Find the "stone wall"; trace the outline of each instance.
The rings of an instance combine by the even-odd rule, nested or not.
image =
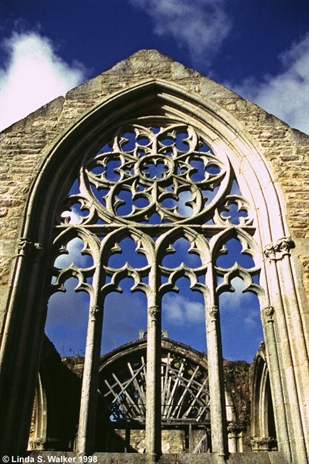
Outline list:
[[[309,301],[308,243],[309,235],[309,137],[293,129],[255,105],[243,99],[233,92],[192,70],[153,50],[142,50],[93,79],[67,93],[66,97],[60,97],[3,131],[0,136],[0,310],[0,326],[2,326],[6,309],[6,303],[10,288],[17,247],[17,239],[20,235],[24,209],[29,191],[42,163],[56,140],[72,126],[83,114],[108,98],[111,94],[121,91],[141,81],[158,78],[178,84],[199,98],[211,100],[234,116],[243,126],[244,130],[262,150],[273,174],[273,179],[280,187],[286,201],[286,215],[291,234],[297,245],[294,254],[300,258],[298,271],[303,271],[303,284]]]
[[[287,464],[287,462],[281,453],[261,452],[259,453],[232,453],[226,461],[227,464]],[[205,453],[207,454],[163,454],[157,464],[221,464],[222,460],[216,455]],[[96,458],[96,464],[150,464],[149,457],[145,454],[134,453],[133,454],[101,453],[97,453],[92,456],[93,462]],[[43,462],[61,462],[76,463],[80,462],[78,454],[70,453],[45,452],[47,453],[33,452],[30,456],[34,463]],[[52,457],[55,461],[48,461]]]
[[[294,327],[295,313],[285,314],[287,326],[292,335],[290,340],[278,337],[281,348],[280,368],[284,371],[286,382],[283,386],[285,393],[299,399],[301,395],[305,398],[307,385],[305,369],[305,350],[303,340],[306,336],[308,349],[309,302],[309,137],[292,128],[255,105],[243,99],[233,92],[192,70],[153,50],[142,50],[93,79],[51,102],[0,133],[0,333],[2,334],[10,297],[18,288],[13,278],[19,247],[18,238],[23,237],[23,227],[31,190],[38,175],[47,161],[52,149],[82,117],[119,92],[125,92],[134,85],[156,80],[174,84],[200,102],[201,108],[211,103],[224,123],[230,118],[236,140],[239,131],[261,155],[261,163],[265,160],[271,179],[270,183],[276,187],[278,195],[284,208],[282,212],[290,234],[296,245],[292,252],[292,272],[298,283],[298,297],[301,301],[302,313],[296,309],[297,323]],[[295,422],[295,436],[287,439],[296,449],[303,439],[298,437],[296,431],[300,424]],[[296,400],[291,400],[288,405],[292,423],[298,416],[295,405]],[[170,455],[167,462],[195,462],[189,456],[183,461]],[[286,288],[283,281],[286,301],[295,288]],[[298,351],[297,340],[298,333],[302,339],[302,349]],[[289,386],[292,378],[297,382],[297,391]],[[294,358],[288,359],[287,354],[292,347]],[[279,406],[286,407],[287,400],[283,399]],[[39,228],[40,217],[34,221]],[[276,243],[283,235],[273,238]],[[304,398],[300,407],[308,403]],[[228,139],[234,149],[233,139]],[[247,146],[243,153],[249,154]],[[210,457],[210,462],[214,462],[215,457]],[[269,328],[273,324],[269,318]],[[243,139],[239,138],[238,143],[242,143]],[[265,460],[270,458],[265,453]]]
[[[186,443],[185,430],[174,429],[172,430],[162,430],[162,447],[163,453],[172,454],[186,453]],[[136,452],[141,453],[145,453],[145,430],[130,430],[130,445]],[[126,437],[125,430],[117,429],[116,428],[115,433],[121,437],[124,442]]]

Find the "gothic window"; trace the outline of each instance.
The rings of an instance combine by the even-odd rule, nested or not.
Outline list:
[[[51,301],[66,289],[83,293],[82,306],[88,305],[88,312],[76,303],[76,311],[69,314],[70,320],[88,320],[85,342],[85,360],[82,383],[81,404],[76,450],[82,452],[92,452],[94,448],[94,434],[102,332],[106,316],[106,303],[112,293],[120,292],[127,286],[131,292],[143,293],[145,325],[147,317],[146,448],[147,453],[159,454],[161,449],[161,337],[162,321],[178,315],[168,313],[172,295],[183,292],[187,311],[199,311],[202,306],[206,334],[205,347],[209,360],[209,375],[210,417],[213,451],[225,453],[227,444],[227,425],[223,384],[223,363],[220,318],[224,319],[224,311],[228,300],[223,298],[226,293],[261,293],[259,278],[261,261],[255,239],[256,223],[250,203],[241,193],[233,168],[224,150],[213,150],[201,131],[191,125],[161,117],[153,117],[125,123],[106,138],[102,137],[90,142],[74,178],[69,176],[66,183],[71,183],[57,208],[57,221],[54,227],[51,290]],[[52,331],[51,314],[57,310],[61,316],[61,306],[50,303],[47,332]],[[200,295],[200,301],[190,305],[189,292]],[[248,312],[238,316],[239,325],[248,316]]]

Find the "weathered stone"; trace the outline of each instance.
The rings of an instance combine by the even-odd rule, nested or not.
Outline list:
[[[0,217],[4,217],[7,216],[8,212],[8,209],[5,207],[1,207],[0,210]]]
[[[5,389],[12,382],[13,398],[6,399],[1,403],[6,426],[0,431],[4,442],[9,443],[6,433],[8,421],[13,430],[18,430],[16,411],[24,409],[33,387],[25,373],[38,366],[38,359],[27,361],[35,351],[30,339],[36,340],[38,352],[40,335],[35,328],[27,331],[34,319],[34,312],[39,307],[31,303],[37,299],[27,291],[36,287],[37,278],[35,272],[25,271],[23,286],[15,281],[19,267],[15,265],[17,241],[27,226],[31,232],[30,242],[37,243],[36,235],[43,237],[49,236],[39,217],[32,218],[33,226],[27,222],[35,205],[57,181],[52,172],[60,172],[54,167],[48,171],[54,152],[60,141],[67,144],[56,164],[63,162],[72,145],[78,147],[71,129],[89,112],[94,111],[130,88],[139,88],[140,83],[166,81],[168,87],[159,95],[152,95],[150,114],[146,103],[137,111],[138,103],[133,96],[126,118],[144,116],[164,115],[175,121],[179,120],[197,127],[200,132],[204,131],[211,147],[219,153],[226,152],[232,164],[239,167],[235,172],[251,200],[258,220],[260,237],[258,243],[269,248],[263,257],[263,283],[267,282],[262,299],[269,295],[271,301],[266,304],[275,307],[273,315],[264,321],[264,331],[268,338],[266,346],[271,386],[274,392],[275,411],[279,430],[279,452],[246,454],[232,453],[227,462],[264,462],[279,463],[290,462],[288,447],[292,449],[293,462],[304,462],[308,455],[301,437],[308,429],[308,387],[308,357],[309,251],[309,138],[230,90],[154,50],[141,50],[95,78],[51,102],[3,131],[0,137],[0,206],[1,306],[0,310],[1,322],[9,321],[16,325],[13,342],[8,344],[17,367],[13,373],[9,360],[4,359],[5,372],[9,373]],[[161,462],[190,463],[223,461],[216,455],[171,455],[162,455]],[[144,462],[148,457],[141,455],[131,456],[109,454],[100,456],[100,462]],[[290,235],[295,244],[295,249],[278,249],[277,242]],[[108,114],[102,122],[102,132],[111,114],[115,121],[117,116],[109,105]],[[33,196],[40,176],[45,176],[45,185]],[[217,319],[212,302],[208,315],[212,322]],[[180,105],[177,99],[179,86],[182,90],[183,101]],[[21,400],[24,390],[30,394],[26,402]],[[27,424],[26,411],[19,424]],[[6,317],[7,308],[14,312]],[[42,296],[42,288],[36,290]],[[217,339],[214,331],[212,341]],[[23,254],[17,259],[24,259]]]

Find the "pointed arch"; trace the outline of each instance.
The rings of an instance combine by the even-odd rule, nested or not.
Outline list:
[[[261,283],[267,296],[263,315],[266,349],[269,356],[269,372],[272,391],[276,391],[274,408],[277,425],[279,444],[289,457],[296,445],[300,449],[297,456],[306,457],[306,448],[304,438],[308,432],[306,425],[308,418],[293,404],[306,404],[306,387],[309,381],[309,373],[301,371],[305,364],[306,348],[300,315],[300,301],[290,251],[292,247],[285,218],[284,205],[280,191],[260,148],[252,141],[240,123],[226,111],[210,100],[189,93],[176,84],[158,80],[146,80],[112,96],[85,114],[57,140],[50,151],[46,155],[31,189],[25,211],[20,247],[16,266],[4,336],[5,344],[2,354],[7,379],[4,389],[12,385],[14,394],[10,397],[19,399],[14,405],[11,399],[4,406],[4,417],[10,417],[8,427],[0,431],[6,444],[12,447],[12,436],[19,451],[24,449],[31,408],[23,404],[21,389],[25,390],[27,399],[33,395],[39,362],[39,355],[46,312],[46,288],[50,274],[46,266],[51,256],[52,227],[57,213],[55,208],[64,189],[68,188],[80,161],[85,155],[106,143],[117,126],[133,120],[142,122],[146,118],[155,122],[165,120],[192,124],[203,136],[208,144],[215,152],[224,154],[232,165],[241,190],[253,207],[253,213],[257,226],[257,243],[261,252],[266,247],[266,258],[262,264]],[[11,372],[7,365],[12,352],[16,365],[23,367],[17,372]],[[297,336],[302,349],[294,350],[288,342]],[[289,414],[293,417],[293,428],[286,422]],[[294,375],[288,375],[292,367]]]
[[[251,427],[251,431],[253,439],[253,446],[257,447],[262,446],[264,450],[276,446],[276,434],[272,401],[269,378],[269,373],[266,360],[264,344],[262,344],[254,360],[252,367],[253,371],[252,376],[252,398]]]
[[[68,173],[73,172],[83,154],[100,148],[121,121],[122,125],[127,120],[142,120],[153,115],[153,121],[160,117],[192,124],[203,133],[204,137],[215,152],[226,154],[233,166],[242,191],[254,207],[263,247],[278,237],[288,236],[287,228],[284,218],[284,204],[280,197],[280,191],[274,180],[269,167],[260,149],[249,137],[240,123],[226,111],[211,100],[198,98],[175,83],[152,79],[133,86],[112,96],[83,115],[80,120],[59,137],[46,155],[31,189],[27,204],[22,236],[30,236],[37,230],[37,238],[41,243],[44,238],[42,224],[47,224],[55,213],[49,206],[55,203],[59,190],[58,185],[71,185]]]

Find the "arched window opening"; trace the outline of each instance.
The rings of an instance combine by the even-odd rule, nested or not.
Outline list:
[[[204,299],[202,294],[196,291],[191,291],[189,279],[183,278],[179,278],[175,284],[177,292],[169,292],[165,294],[162,300],[162,329],[167,332],[169,338],[183,343],[203,353],[207,352],[206,346],[205,311]]]
[[[148,261],[148,257],[141,241],[137,237],[133,238],[125,235],[115,235],[111,234],[110,238],[102,242],[102,251],[104,275],[104,282],[102,290],[105,295],[104,302],[104,311],[103,330],[101,348],[101,353],[105,353],[123,344],[137,339],[141,330],[147,330],[147,290],[149,286],[149,273],[150,267]]]
[[[78,280],[75,278],[69,278],[63,285],[63,292],[54,293],[49,300],[48,313],[45,329],[46,334],[62,358],[71,357],[76,358],[76,362],[80,358],[84,358],[85,352],[88,317],[89,299],[89,295],[84,292],[76,293],[76,288],[78,285]]]
[[[223,358],[236,361],[243,360],[251,363],[256,352],[256,348],[263,339],[263,334],[260,313],[259,301],[256,295],[249,291],[244,293],[244,283],[241,278],[235,277],[230,281],[231,291],[222,293],[219,298],[220,317],[220,321],[222,340]]]
[[[160,290],[162,294],[162,328],[168,332],[170,338],[180,341],[195,349],[206,353],[205,311],[205,307],[203,293],[205,293],[205,275],[206,269],[201,258],[202,250],[199,250],[197,245],[190,235],[177,237],[172,234],[168,238],[165,243],[163,241],[161,252],[163,256],[161,267],[161,285]],[[180,229],[177,233],[184,233]],[[205,242],[203,247],[207,248]]]
[[[46,336],[44,339],[41,360],[40,371],[34,400],[28,446],[28,450],[73,450],[78,426],[79,408],[81,393],[81,379],[83,375],[84,363],[84,358],[82,354],[69,353],[69,355],[61,357],[54,345]]]
[[[161,392],[162,446],[165,453],[206,452],[211,450],[207,360],[204,356],[189,347],[168,339],[162,339],[161,362],[160,376],[162,385]],[[145,441],[146,403],[147,386],[146,339],[142,339],[109,353],[103,357],[101,362],[99,383],[100,401],[98,405],[98,417],[96,435],[96,449],[103,451],[144,453],[146,449]]]
[[[262,327],[260,313],[260,308],[258,296],[264,293],[259,284],[261,267],[255,263],[253,245],[250,237],[245,232],[241,235],[237,235],[222,242],[218,242],[216,259],[215,264],[218,300],[220,316],[220,323],[222,339],[223,357],[232,360],[245,360],[250,363],[254,357],[256,348],[263,339]]]
[[[111,292],[106,296],[104,306],[104,315],[101,348],[101,354],[111,351],[122,345],[136,340],[139,336],[140,330],[146,330],[147,326],[147,307],[146,296],[141,292],[130,292],[135,282],[130,278],[125,278],[118,285],[122,292]]]
[[[116,128],[109,140],[92,141],[81,157],[76,176],[58,204],[51,262],[51,286],[46,332],[63,358],[69,358],[68,352],[82,357],[83,369],[79,414],[76,437],[67,442],[67,448],[83,453],[115,450],[152,453],[179,452],[180,448],[169,445],[167,430],[179,422],[184,432],[184,451],[225,453],[228,449],[228,436],[230,449],[243,451],[242,435],[248,424],[248,417],[242,417],[239,411],[245,407],[232,391],[246,367],[231,367],[230,360],[250,362],[262,337],[257,297],[263,293],[260,284],[261,260],[256,242],[255,216],[249,201],[242,195],[232,166],[224,150],[214,151],[200,130],[181,121],[153,117],[130,122]],[[128,344],[143,346],[143,353],[121,365]],[[187,359],[185,351],[198,350],[206,366],[202,374],[199,367]],[[102,367],[110,352],[117,352],[122,360],[113,364],[113,369]],[[143,437],[138,446],[131,441],[134,429],[143,431]],[[169,338],[174,340],[173,356],[166,347]],[[71,369],[71,359],[65,365]],[[139,332],[143,338],[137,342]]]

